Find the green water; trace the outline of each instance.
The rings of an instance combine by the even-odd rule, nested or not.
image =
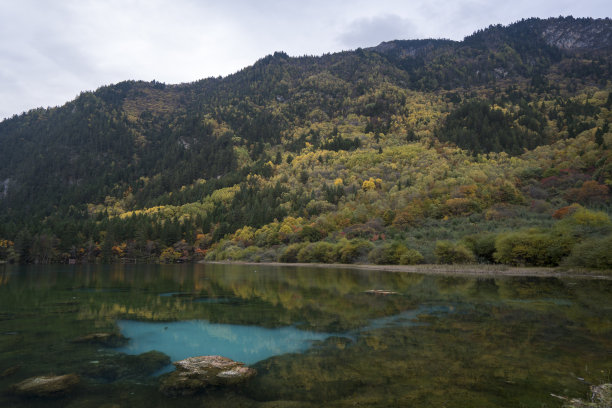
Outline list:
[[[0,267],[0,407],[349,407],[559,407],[563,404],[551,394],[585,398],[589,385],[612,381],[612,280],[515,277],[479,278],[335,269],[222,265]],[[158,393],[159,367],[135,355],[153,348],[175,358],[183,353],[217,352],[244,357],[259,374],[247,384],[234,388],[209,390],[196,396],[173,399]],[[16,397],[8,392],[9,386],[31,376],[76,373],[83,380],[68,396],[54,399]],[[89,333],[121,331],[133,340],[119,348],[72,341]],[[397,292],[386,296],[368,293],[372,288]]]

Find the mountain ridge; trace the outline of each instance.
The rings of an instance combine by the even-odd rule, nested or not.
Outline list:
[[[429,39],[397,40],[385,41],[376,46],[365,49],[384,52],[397,48],[410,47],[405,51],[407,56],[414,56],[424,48],[429,48],[433,46],[450,45],[460,45],[479,37],[490,37],[491,33],[512,28],[521,30],[525,25],[531,33],[551,46],[566,50],[587,49],[591,50],[608,49],[612,47],[612,21],[608,18],[603,19],[583,18],[574,18],[570,16],[544,19],[535,18],[523,19],[505,26],[500,24],[492,25],[485,29],[481,29],[459,41],[447,39]]]

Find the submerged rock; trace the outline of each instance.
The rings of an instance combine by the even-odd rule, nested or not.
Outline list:
[[[119,347],[125,345],[128,341],[128,339],[122,335],[117,333],[108,333],[105,332],[101,333],[94,333],[90,334],[77,338],[72,341],[75,343],[79,343],[96,344],[108,347]]]
[[[593,401],[600,404],[600,405],[608,407],[612,407],[612,384],[608,383],[609,384],[603,384],[598,386],[594,386],[591,388]]]
[[[71,390],[80,382],[80,378],[74,374],[66,374],[68,375],[56,376],[42,376],[29,378],[19,383],[13,385],[10,389],[14,394],[25,396],[44,397],[58,397],[66,395]]]
[[[4,378],[12,375],[18,371],[21,367],[21,365],[19,364],[10,367],[4,370],[0,373],[0,378]]]
[[[83,368],[79,371],[83,376],[109,382],[115,381],[120,379],[148,377],[158,371],[170,364],[171,360],[169,356],[161,352],[153,350],[148,352],[137,355],[129,355],[122,353],[114,353],[101,356],[98,360],[88,362]]]
[[[244,363],[235,361],[225,357],[219,356],[201,356],[197,357],[192,357],[172,363],[177,367],[175,371],[167,375],[162,381],[160,385],[160,391],[167,396],[179,396],[192,395],[201,391],[208,386],[227,386],[239,384],[256,375],[256,370],[248,367],[244,367]]]
[[[563,406],[569,408],[608,408],[612,407],[612,384],[604,384],[600,385],[591,387],[591,402],[578,399],[573,399]]]

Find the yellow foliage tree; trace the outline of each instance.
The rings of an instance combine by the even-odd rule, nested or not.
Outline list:
[[[375,178],[370,177],[370,179],[363,181],[362,185],[362,189],[365,191],[371,191],[376,189],[376,181],[373,179]]]

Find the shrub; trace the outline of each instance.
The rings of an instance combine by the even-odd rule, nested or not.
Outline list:
[[[323,241],[309,244],[305,246],[298,251],[297,258],[298,262],[309,262],[332,263],[336,261],[337,257],[336,245]]]
[[[534,199],[531,203],[530,209],[534,212],[540,214],[549,214],[551,211],[551,204],[548,202],[544,200],[538,199]]]
[[[580,188],[574,188],[568,189],[565,195],[565,198],[572,201],[577,201],[586,204],[602,203],[608,201],[610,192],[608,186],[601,184],[594,180],[589,180],[584,182]]]
[[[216,260],[240,260],[242,257],[243,248],[242,247],[236,245],[232,245],[219,252],[217,256],[219,258]]]
[[[324,238],[325,234],[319,230],[311,226],[305,225],[300,232],[300,236],[303,241],[315,242],[320,240]]]
[[[495,251],[495,241],[496,235],[491,233],[485,233],[487,234],[470,235],[463,237],[462,241],[469,250],[476,256],[478,261],[483,262],[496,262],[493,255]]]
[[[380,246],[374,248],[369,252],[368,257],[369,261],[375,264],[400,264],[400,262],[402,255],[407,254],[409,250],[403,243],[395,241],[397,242],[387,243]]]
[[[585,236],[598,234],[605,235],[612,232],[612,222],[606,213],[599,211],[593,211],[583,208],[579,208],[570,216],[565,218],[558,223],[557,230],[569,230],[573,235],[583,237]]]
[[[456,244],[449,241],[437,241],[434,253],[439,263],[448,264],[453,264],[470,263],[475,261],[474,254],[468,248],[461,244]]]
[[[577,245],[572,249],[571,253],[564,262],[564,265],[603,269],[612,269],[612,234],[604,238],[594,238],[588,239]]]
[[[382,220],[378,218],[369,220],[365,223],[361,224],[355,224],[345,228],[343,232],[347,238],[370,238],[375,235],[380,234],[384,232],[384,225]]]
[[[407,206],[402,210],[396,213],[396,215],[391,224],[397,227],[415,226],[421,223],[424,217],[424,212],[423,203],[417,200],[416,200],[410,204],[412,205]]]
[[[18,261],[18,257],[14,249],[14,244],[12,241],[0,239],[0,262],[5,261],[11,263]]]
[[[253,234],[253,243],[258,246],[261,247],[271,246],[276,245],[281,243],[281,238],[278,229],[278,225],[268,224],[257,230]]]
[[[574,204],[560,208],[553,213],[552,217],[556,219],[562,219],[568,216],[573,214],[578,210],[582,208],[582,206],[576,203],[574,203]]]
[[[503,203],[494,205],[485,212],[485,219],[490,221],[491,220],[501,220],[509,218],[513,218],[517,216],[517,212],[515,207]]]
[[[557,266],[562,259],[569,254],[575,241],[569,235],[545,233],[536,230],[523,231],[504,233],[497,236],[495,243],[496,252],[494,253],[494,257],[497,262],[513,265],[530,266]]]
[[[162,263],[173,263],[178,261],[182,254],[180,252],[176,251],[171,247],[168,247],[164,249],[160,255],[159,260]]]
[[[451,198],[446,200],[445,204],[449,213],[454,216],[467,215],[481,210],[479,204],[475,201],[471,199],[459,197],[460,198]]]
[[[411,249],[407,249],[407,251],[400,256],[399,263],[402,265],[411,265],[423,263],[424,259],[423,255],[419,252],[417,250]]]
[[[301,249],[308,244],[300,243],[298,244],[292,244],[287,247],[279,257],[278,260],[280,262],[290,263],[294,263],[298,261],[298,254]]]
[[[238,258],[236,258],[237,260],[252,261],[258,261],[261,259],[261,255],[262,249],[256,246],[253,245],[248,247],[241,251],[237,254]]]
[[[340,262],[345,263],[352,263],[357,261],[366,259],[368,254],[374,246],[371,242],[363,239],[353,239],[351,240],[342,240],[338,245],[338,254]]]
[[[336,206],[326,201],[318,200],[311,200],[306,206],[306,210],[308,214],[312,216],[332,211],[336,209]]]

